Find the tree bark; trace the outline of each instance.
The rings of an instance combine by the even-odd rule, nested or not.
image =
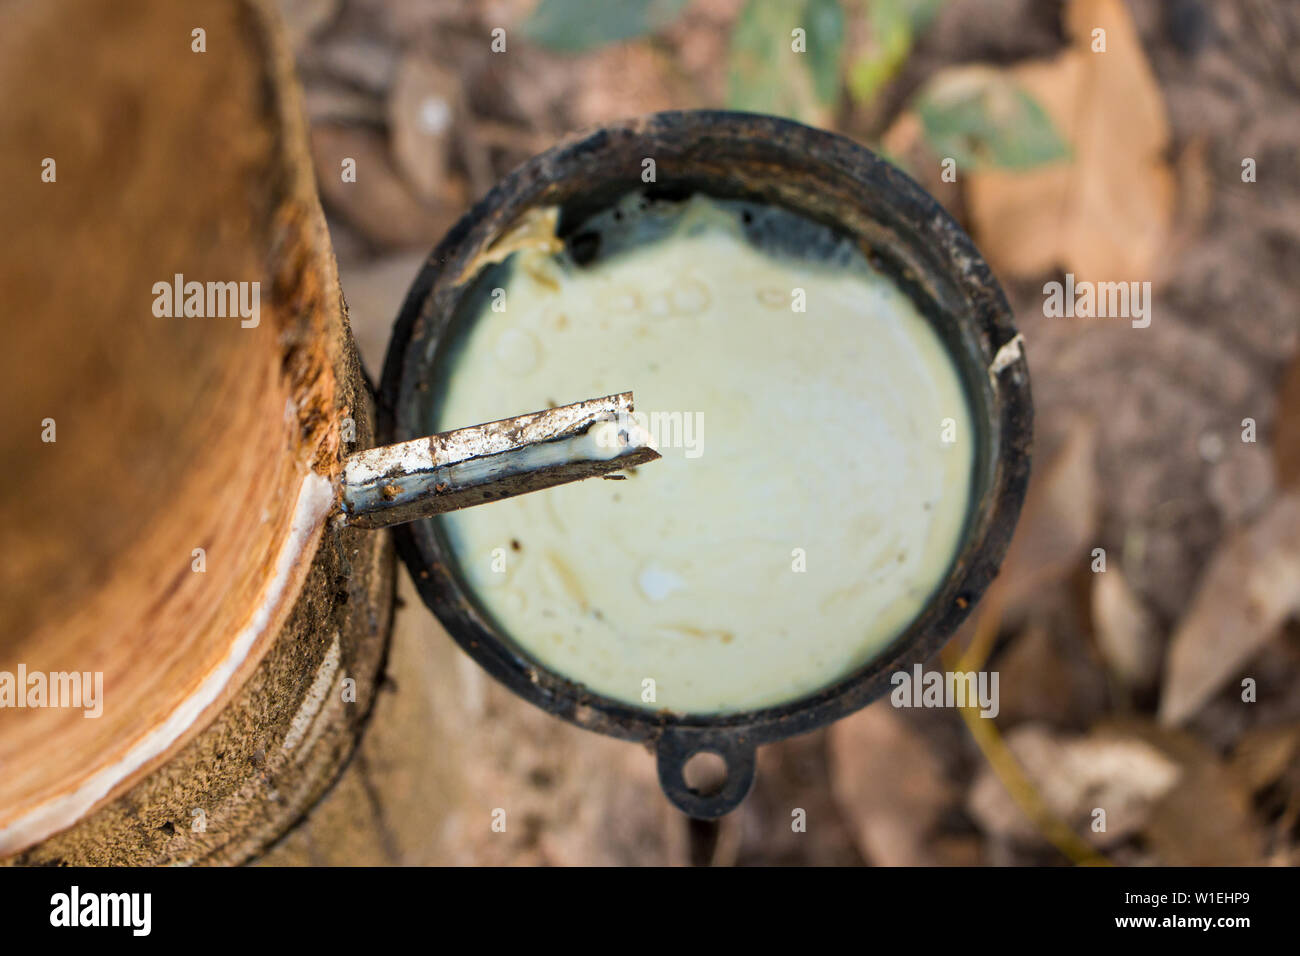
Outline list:
[[[313,178],[290,55],[264,2],[54,1],[10,5],[0,43],[0,95],[4,96],[0,256],[10,366],[0,378],[0,442],[10,487],[0,502],[8,555],[0,567],[0,671],[102,673],[102,715],[90,720],[73,707],[0,707],[0,858],[27,864],[237,863],[256,855],[306,812],[339,774],[369,713],[390,627],[394,563],[387,535],[342,528],[331,511],[333,484],[345,454],[373,443],[372,410],[354,348]],[[259,309],[249,315],[160,315],[158,287],[183,281],[258,284]]]

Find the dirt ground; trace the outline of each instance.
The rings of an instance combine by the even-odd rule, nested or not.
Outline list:
[[[895,864],[1300,863],[1300,368],[1294,362],[1300,325],[1300,5],[1288,2],[949,0],[917,34],[905,60],[868,100],[845,96],[821,114],[822,124],[896,157],[972,231],[1013,302],[1031,370],[1036,411],[1035,480],[997,593],[947,651],[950,665],[980,627],[976,649],[1001,676],[1001,714],[975,729],[957,711],[872,707],[823,731],[762,750],[757,787],[741,809],[717,824],[691,823],[667,807],[646,752],[559,724],[496,687],[449,644],[408,587],[383,704],[359,760],[370,763],[368,811],[382,818],[383,844],[350,849],[358,862]],[[524,37],[533,0],[281,0],[296,43],[318,176],[355,332],[367,367],[377,376],[393,318],[424,256],[470,204],[515,165],[576,128],[656,110],[728,105],[728,47],[745,0],[690,0],[678,17],[649,35],[576,54],[548,50]],[[928,84],[975,64],[1034,90],[1070,144],[1073,158],[1055,170],[981,169],[946,183],[910,113]],[[1067,272],[1105,277],[1111,262],[1152,283],[1151,323],[1045,316],[1043,285]],[[1093,61],[1071,18],[1107,18],[1111,60]],[[845,2],[847,43],[855,50],[875,43],[865,4]],[[490,809],[509,803],[524,822],[503,840],[490,829]],[[357,158],[357,183],[340,182],[341,157]],[[490,51],[490,32],[500,26],[510,39],[505,54]],[[790,826],[796,809],[806,810],[806,832]],[[1243,181],[1244,159],[1254,159],[1255,181]],[[1106,830],[1095,829],[1097,807],[1107,808]]]

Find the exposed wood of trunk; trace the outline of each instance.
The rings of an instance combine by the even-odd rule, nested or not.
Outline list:
[[[21,863],[242,862],[278,836],[323,793],[348,755],[370,706],[392,609],[392,557],[387,535],[341,529],[328,519],[331,485],[343,453],[372,443],[371,415],[313,182],[289,56],[262,5],[131,0],[52,2],[7,5],[1,34],[0,195],[0,279],[9,366],[0,378],[0,457],[8,473],[0,507],[6,554],[0,565],[0,670],[103,672],[103,716],[88,720],[74,708],[0,709],[0,856]],[[243,329],[239,318],[157,317],[154,286],[179,273],[188,281],[260,281],[260,323]],[[45,157],[57,161],[57,181],[40,181]],[[340,441],[347,418],[355,419],[357,446]],[[40,440],[45,418],[56,420],[57,442]],[[206,53],[191,50],[195,28],[206,30]],[[206,549],[206,571],[192,571],[194,548]]]

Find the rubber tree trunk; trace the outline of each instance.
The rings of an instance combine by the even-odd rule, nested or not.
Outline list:
[[[21,864],[234,863],[254,857],[298,820],[337,777],[369,712],[385,650],[392,606],[393,563],[387,534],[342,530],[330,514],[333,482],[344,454],[372,443],[372,420],[313,179],[289,53],[263,4],[158,0],[46,1],[8,4],[0,37],[0,176],[0,285],[6,342],[0,389],[0,458],[7,473],[0,508],[6,555],[0,566],[0,674],[102,673],[102,708],[37,706],[29,685],[21,705],[0,706],[0,857]],[[225,283],[232,283],[258,309],[218,316]],[[204,283],[204,293],[186,316],[190,282]],[[215,305],[207,283],[221,283]]]

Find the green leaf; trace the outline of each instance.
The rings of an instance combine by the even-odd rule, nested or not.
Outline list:
[[[680,12],[688,0],[542,0],[522,26],[524,35],[537,44],[562,52],[581,52],[603,45],[630,39],[657,31],[670,23]]]
[[[919,94],[913,105],[921,121],[927,139],[938,156],[955,158],[960,166],[975,169],[993,167],[1023,169],[1070,157],[1070,150],[1043,108],[1009,76],[982,70],[975,73],[966,70],[949,81],[932,84]]]
[[[797,53],[793,47],[793,30],[803,26],[800,8],[786,0],[748,0],[732,30],[729,50],[728,105],[735,109],[790,117],[805,121],[816,121],[821,108],[813,88],[813,76],[806,62],[809,53]]]
[[[861,0],[868,3],[867,12],[871,38],[871,47],[869,51],[855,59],[849,70],[848,84],[851,95],[860,103],[870,102],[884,85],[893,79],[911,51],[915,37],[933,20],[946,0]]]
[[[808,0],[803,15],[807,38],[807,51],[804,55],[806,64],[811,72],[816,95],[826,105],[834,107],[839,100],[845,20],[844,12],[839,0]]]

